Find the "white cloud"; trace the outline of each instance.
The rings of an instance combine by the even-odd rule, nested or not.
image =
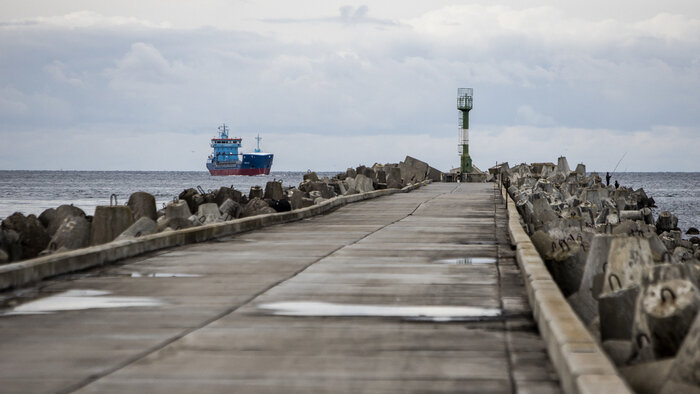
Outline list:
[[[232,23],[223,28],[166,28],[153,14],[139,13],[125,18],[92,11],[20,19],[31,23],[0,24],[0,53],[6,54],[0,67],[1,137],[16,133],[92,130],[96,135],[117,134],[124,138],[110,137],[113,146],[143,146],[168,138],[167,154],[179,155],[178,169],[201,169],[203,151],[192,156],[190,146],[206,146],[210,129],[224,120],[236,131],[263,134],[267,148],[275,153],[279,169],[339,169],[362,162],[397,161],[409,153],[445,169],[457,164],[456,149],[457,112],[454,101],[457,87],[475,87],[475,100],[471,118],[473,154],[478,166],[487,166],[496,161],[554,160],[564,149],[581,154],[581,162],[601,163],[626,145],[655,159],[637,166],[652,169],[686,169],[695,165],[684,158],[698,155],[688,136],[700,134],[700,38],[697,15],[680,16],[670,12],[625,19],[603,14],[585,18],[545,0],[540,8],[517,4],[437,6],[406,4],[411,10],[392,13],[387,1],[377,6],[344,8],[337,2],[301,6],[255,14],[261,5],[236,4]],[[85,166],[156,168],[164,157],[139,149],[121,152],[130,164],[84,157]],[[263,23],[261,19],[289,18],[288,23]],[[651,143],[656,136],[664,142]]]

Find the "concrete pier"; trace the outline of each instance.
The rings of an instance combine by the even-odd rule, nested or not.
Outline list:
[[[560,387],[535,324],[508,235],[505,205],[493,184],[453,184],[435,183],[414,191],[346,205],[331,213],[196,245],[180,247],[135,258],[110,267],[42,282],[34,288],[15,293],[17,304],[0,318],[0,393],[95,392],[103,393],[278,392],[408,392],[539,393],[560,392]]]

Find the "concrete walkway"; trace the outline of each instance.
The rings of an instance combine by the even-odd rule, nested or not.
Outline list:
[[[505,211],[492,184],[433,184],[415,191],[347,205],[330,214],[202,244],[178,248],[137,258],[104,269],[44,282],[39,287],[14,293],[20,303],[0,318],[0,393],[58,392],[141,393],[242,392],[270,393],[443,392],[527,392],[538,393],[559,392],[559,385],[533,321],[522,282],[506,233]],[[91,309],[57,311],[82,307]]]

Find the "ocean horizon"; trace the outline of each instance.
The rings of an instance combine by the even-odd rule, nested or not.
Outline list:
[[[4,218],[15,212],[38,215],[46,209],[65,204],[72,204],[84,210],[88,215],[92,215],[96,206],[110,204],[110,196],[116,195],[118,204],[124,204],[132,192],[143,191],[153,194],[159,208],[179,195],[184,189],[200,187],[206,191],[215,190],[223,186],[232,187],[247,194],[252,186],[264,186],[270,180],[280,180],[284,186],[297,186],[307,171],[272,171],[269,175],[247,176],[212,176],[206,171],[187,171],[69,170],[0,170],[0,218]],[[700,228],[700,172],[617,172],[612,175],[611,183],[617,179],[621,186],[644,189],[648,196],[655,199],[657,207],[653,210],[656,217],[660,211],[670,211],[679,218],[679,227],[684,233],[690,227]],[[316,171],[319,176],[332,176],[345,170]],[[604,178],[605,172],[597,172]]]

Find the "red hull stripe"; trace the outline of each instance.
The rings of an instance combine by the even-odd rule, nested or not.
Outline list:
[[[216,176],[241,175],[269,175],[270,171],[270,168],[251,168],[247,169],[209,169],[211,175]]]

